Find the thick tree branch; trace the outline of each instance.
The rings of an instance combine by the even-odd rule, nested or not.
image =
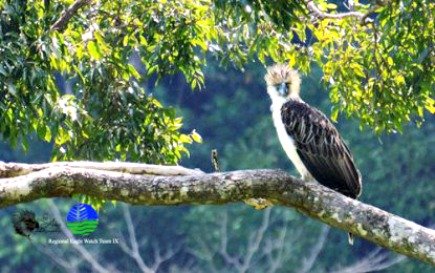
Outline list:
[[[93,1],[91,0],[77,0],[69,7],[65,10],[57,21],[51,26],[50,30],[53,31],[63,31],[66,27],[72,17],[76,14],[79,9],[91,3]]]
[[[86,161],[64,162],[59,162],[39,164],[13,163],[5,163],[0,160],[0,178],[15,177],[50,168],[62,168],[66,167],[77,168],[94,169],[99,170],[120,172],[134,174],[163,175],[169,176],[176,175],[189,175],[201,174],[205,173],[198,169],[190,169],[179,166],[169,166],[123,162],[90,162]]]
[[[380,209],[346,197],[336,192],[315,183],[307,183],[278,170],[252,170],[205,174],[199,171],[193,170],[187,175],[165,175],[164,169],[173,170],[174,167],[161,167],[159,175],[141,175],[115,171],[103,167],[104,171],[96,168],[99,164],[110,166],[129,164],[112,162],[104,163],[77,163],[61,163],[45,164],[45,169],[18,176],[0,179],[0,207],[5,207],[42,198],[61,197],[68,197],[74,194],[86,194],[97,198],[117,200],[132,204],[145,205],[211,204],[222,204],[241,201],[251,198],[265,198],[275,204],[294,208],[307,215],[330,225],[350,232],[391,250],[435,265],[435,231],[389,213]],[[32,165],[17,164],[17,168],[12,168],[13,164],[0,164],[0,174],[12,174],[4,170],[17,169],[21,167],[32,168]],[[149,165],[142,165],[144,170]]]

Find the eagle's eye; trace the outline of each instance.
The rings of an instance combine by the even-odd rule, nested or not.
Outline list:
[[[279,94],[282,96],[286,97],[288,95],[289,89],[289,83],[287,82],[283,82],[277,85],[276,86],[277,89]]]

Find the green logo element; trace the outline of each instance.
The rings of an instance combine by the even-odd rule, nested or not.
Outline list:
[[[79,203],[72,206],[67,215],[66,220],[67,226],[70,231],[75,235],[87,235],[95,231],[98,225],[98,215],[95,209],[91,205]]]

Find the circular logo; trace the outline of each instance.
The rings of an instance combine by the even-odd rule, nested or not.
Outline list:
[[[67,226],[70,231],[75,235],[87,235],[95,231],[98,225],[98,215],[95,209],[93,209],[91,205],[79,203],[72,206],[67,215],[66,220]]]

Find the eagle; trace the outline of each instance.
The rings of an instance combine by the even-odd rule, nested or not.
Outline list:
[[[319,110],[311,106],[302,100],[299,95],[301,82],[298,72],[283,64],[278,64],[268,68],[265,77],[268,93],[272,101],[271,109],[273,122],[280,142],[285,152],[294,165],[304,181],[315,181],[348,197],[355,199],[360,196],[362,188],[362,180],[361,175],[356,166],[351,153],[348,147],[331,121]],[[349,243],[353,245],[353,236],[349,233]]]

